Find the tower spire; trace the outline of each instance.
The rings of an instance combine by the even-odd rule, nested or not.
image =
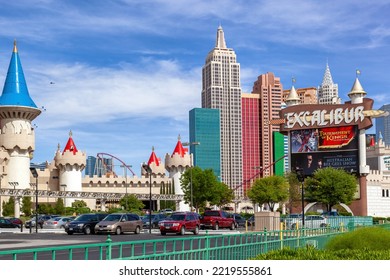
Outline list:
[[[24,75],[16,44],[16,40],[14,40],[14,44],[13,51],[7,74],[2,94],[0,98],[0,106],[21,106],[37,108],[36,104],[34,102],[31,98],[29,94],[26,81]]]
[[[215,47],[219,49],[225,49],[227,48],[224,36],[224,33],[221,25],[220,24],[217,30],[216,46]]]
[[[325,72],[323,77],[322,86],[327,85],[333,85],[333,82],[332,77],[328,63],[327,61],[326,66]]]

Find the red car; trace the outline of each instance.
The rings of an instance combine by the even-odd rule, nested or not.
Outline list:
[[[23,221],[21,219],[14,217],[7,217],[6,219],[10,220],[12,224],[16,225],[19,229],[23,224]]]
[[[200,225],[200,221],[197,214],[192,212],[175,212],[168,218],[160,222],[159,225],[161,235],[166,235],[166,233],[174,233],[184,235],[186,231],[192,232],[196,235],[199,234]]]

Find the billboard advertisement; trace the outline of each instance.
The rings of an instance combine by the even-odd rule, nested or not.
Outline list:
[[[291,169],[294,170],[298,167],[303,169],[304,174],[308,176],[312,175],[315,170],[326,167],[341,168],[348,172],[357,172],[359,167],[358,152],[358,129],[356,125],[352,126],[332,127],[295,130],[290,132]]]

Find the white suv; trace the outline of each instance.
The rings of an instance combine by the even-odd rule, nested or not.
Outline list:
[[[306,217],[305,215],[304,226],[306,228],[322,228],[327,226],[328,225],[327,220],[325,217],[318,215],[307,215]],[[293,223],[291,226],[291,229],[296,229],[298,223],[299,229],[300,227],[301,229],[303,225],[301,217],[298,222],[297,220],[297,223]]]

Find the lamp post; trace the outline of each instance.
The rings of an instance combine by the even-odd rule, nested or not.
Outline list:
[[[35,223],[36,233],[38,233],[38,175],[37,171],[35,167],[30,167],[30,170],[33,176],[36,180],[36,184],[35,201],[35,214],[36,218]]]
[[[152,209],[152,174],[152,170],[149,164],[144,163],[142,166],[145,171],[149,174],[149,209],[149,234],[151,234],[152,223],[151,219]]]
[[[303,168],[301,168],[297,167],[296,170],[297,177],[299,182],[301,182],[301,197],[302,215],[302,227],[306,226],[305,225],[304,208],[304,181],[305,177],[304,175]]]
[[[16,186],[20,185],[19,184],[18,182],[8,182],[9,185],[13,187],[14,191],[14,213],[15,217],[19,218],[20,214],[20,210],[21,209],[17,208],[21,206],[17,203],[16,190]]]
[[[66,216],[66,192],[64,195],[64,202],[65,214]],[[59,186],[64,188],[64,192],[65,192],[65,188],[68,186],[66,184],[62,184]]]
[[[129,166],[125,165],[120,165],[122,166],[119,166],[124,168],[125,184],[125,190],[126,206],[126,212],[128,209],[128,201],[127,197],[128,193],[127,184],[127,167]]]
[[[190,206],[192,212],[193,210],[193,184],[192,175],[193,161],[193,157],[191,157],[191,161],[190,176]],[[200,145],[200,142],[183,142],[182,145],[185,146],[192,146]],[[192,152],[191,154],[193,154]]]

